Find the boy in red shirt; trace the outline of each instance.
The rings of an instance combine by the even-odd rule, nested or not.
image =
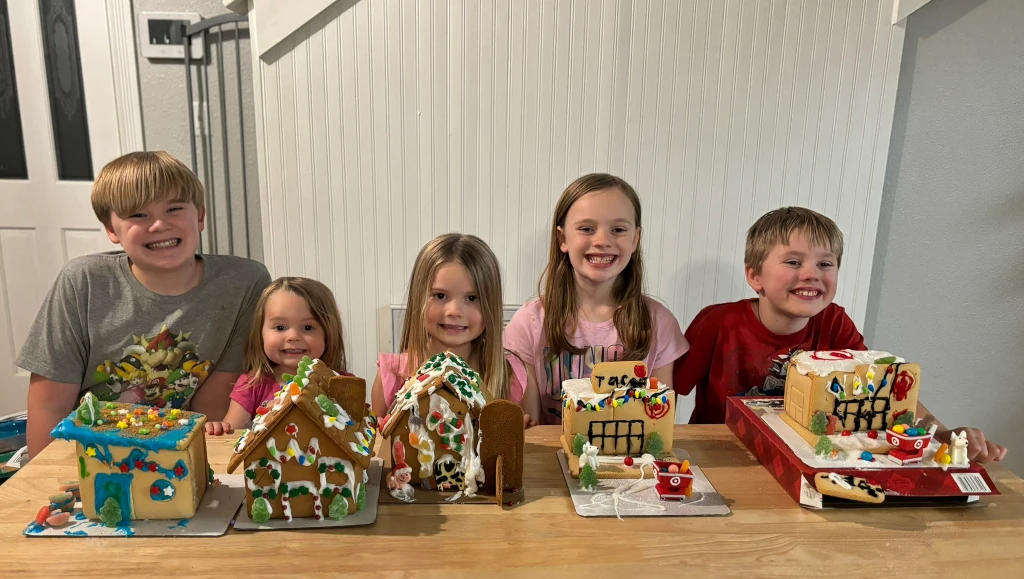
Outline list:
[[[782,395],[785,381],[785,360],[796,350],[867,350],[863,337],[843,308],[833,303],[843,250],[843,234],[832,220],[812,210],[796,207],[787,207],[769,212],[756,221],[747,232],[745,259],[745,279],[759,297],[705,307],[694,319],[685,333],[691,350],[674,364],[673,385],[678,394],[685,395],[697,388],[695,406],[690,424],[723,423],[726,397],[736,395]],[[1000,460],[1005,456],[1006,448],[985,439],[982,431],[971,428],[956,428],[967,431],[970,459],[979,461]],[[948,442],[950,433],[919,401],[917,414],[924,424],[939,423],[938,439]]]

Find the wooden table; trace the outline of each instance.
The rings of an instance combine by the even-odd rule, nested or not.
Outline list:
[[[582,518],[575,514],[555,453],[558,427],[537,427],[526,432],[526,502],[510,510],[491,505],[381,505],[374,525],[330,530],[255,532],[231,531],[219,538],[27,538],[20,534],[61,480],[74,477],[72,444],[57,441],[0,488],[0,537],[4,543],[0,577],[67,574],[75,577],[166,576],[252,576],[281,574],[337,576],[366,570],[366,575],[419,576],[535,577],[660,576],[788,576],[897,577],[951,575],[1024,576],[1024,482],[999,465],[988,469],[1003,495],[982,500],[981,508],[872,509],[813,511],[799,507],[724,426],[676,426],[676,446],[687,449],[732,510],[731,516],[707,518]],[[224,472],[233,439],[209,438],[210,461],[216,472]]]

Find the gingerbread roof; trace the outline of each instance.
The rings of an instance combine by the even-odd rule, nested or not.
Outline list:
[[[302,412],[315,424],[357,464],[365,469],[369,466],[373,443],[377,429],[376,418],[365,402],[365,382],[362,378],[339,376],[320,361],[306,358],[299,367],[297,374],[273,399],[258,409],[251,428],[244,432],[235,444],[234,453],[228,464],[228,473],[233,472],[251,451],[259,447],[270,433],[288,424],[283,419],[293,411]]]
[[[205,416],[195,412],[146,406],[126,403],[100,402],[91,392],[87,392],[82,399],[80,406],[56,426],[51,433],[52,437],[90,444],[123,447],[131,446],[154,450],[179,450],[187,448],[196,434],[202,430],[206,420]]]
[[[480,386],[481,377],[460,357],[450,352],[441,352],[427,360],[397,393],[389,411],[389,417],[381,432],[381,436],[389,436],[410,410],[416,406],[422,398],[430,395],[439,389],[447,390],[465,403],[474,418],[478,418],[481,411],[487,400]]]

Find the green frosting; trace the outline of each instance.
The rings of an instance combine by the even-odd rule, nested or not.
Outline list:
[[[894,425],[901,425],[899,424],[910,426],[914,425],[915,416],[913,411],[908,411],[901,415],[895,420]]]
[[[833,447],[831,440],[826,436],[820,436],[815,447],[815,453],[819,456],[827,456],[831,454]]]
[[[876,359],[874,363],[877,364],[892,364],[896,363],[897,359],[895,356],[887,356],[889,357],[884,357]]]

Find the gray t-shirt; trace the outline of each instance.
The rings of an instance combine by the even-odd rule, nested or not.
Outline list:
[[[187,408],[192,396],[213,370],[236,373],[243,371],[243,352],[260,292],[271,282],[266,266],[245,258],[216,255],[200,255],[204,265],[203,278],[197,286],[179,297],[155,294],[140,283],[131,272],[128,256],[121,251],[81,256],[66,263],[41,306],[16,362],[20,368],[58,382],[81,384],[82,391],[91,390],[100,400],[143,403],[172,408]]]

